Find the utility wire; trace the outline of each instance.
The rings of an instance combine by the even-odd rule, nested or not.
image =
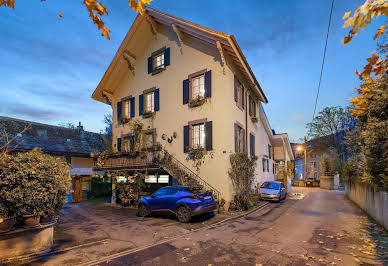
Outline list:
[[[332,0],[331,8],[330,13],[329,21],[327,31],[325,45],[324,50],[322,63],[321,68],[319,82],[316,97],[315,101],[314,110],[312,118],[312,120],[314,119],[316,111],[320,89],[322,77],[326,54],[328,39],[329,34],[330,30],[331,21],[332,17],[332,13],[334,4],[334,0]]]

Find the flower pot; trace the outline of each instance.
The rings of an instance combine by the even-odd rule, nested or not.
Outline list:
[[[16,222],[16,217],[10,217],[8,218],[0,218],[0,233],[2,233],[10,231]]]
[[[40,221],[41,224],[49,224],[55,222],[55,220],[53,216],[41,216]]]
[[[40,215],[23,215],[23,227],[26,228],[36,227],[40,225]]]

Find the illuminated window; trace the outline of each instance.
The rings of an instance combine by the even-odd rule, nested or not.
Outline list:
[[[129,99],[124,101],[123,102],[123,117],[128,118],[130,117],[130,101]]]
[[[191,83],[192,81],[192,98],[194,99],[198,97],[204,97],[205,95],[205,82],[204,75],[202,75],[192,78]]]
[[[154,57],[154,70],[157,70],[164,67],[164,52],[163,52],[159,54],[155,56]]]
[[[205,125],[203,124],[192,125],[192,143],[193,143],[192,147],[195,148],[205,148]]]
[[[150,92],[150,93],[145,94],[145,112],[154,112],[154,92]]]

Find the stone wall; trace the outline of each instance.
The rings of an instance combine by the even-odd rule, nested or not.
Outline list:
[[[377,191],[377,189],[371,185],[367,185],[369,184],[347,181],[349,182],[345,182],[345,192],[347,197],[355,203],[362,209],[388,230],[388,193],[383,191]]]

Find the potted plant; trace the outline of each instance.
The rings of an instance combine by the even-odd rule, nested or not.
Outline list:
[[[9,210],[3,203],[0,203],[0,233],[2,233],[10,231],[16,222],[16,217],[12,215],[10,215]]]
[[[329,156],[324,156],[321,161],[320,164],[320,169],[323,175],[323,176],[320,177],[320,188],[325,189],[334,189],[334,176],[336,172],[335,169],[335,165],[334,160],[328,157]]]

